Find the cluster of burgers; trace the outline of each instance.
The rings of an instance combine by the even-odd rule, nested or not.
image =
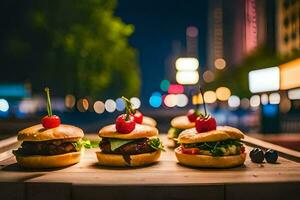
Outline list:
[[[171,122],[171,127],[168,132],[168,136],[171,142],[169,146],[176,147],[175,154],[179,162],[184,165],[196,167],[223,168],[238,166],[243,164],[246,157],[245,148],[241,142],[241,140],[244,136],[242,132],[235,128],[226,126],[216,126],[216,122],[214,118],[206,113],[206,107],[204,116],[196,110],[190,110],[186,116],[181,116],[174,118]],[[159,133],[154,119],[145,116],[137,110],[135,110],[129,100],[124,97],[123,98],[126,103],[126,113],[117,117],[115,123],[104,127],[99,131],[100,143],[99,142],[100,151],[96,152],[99,165],[108,166],[127,166],[131,167],[148,165],[157,162],[164,148],[162,143],[158,137]],[[18,133],[18,140],[22,142],[20,148],[14,151],[15,156],[17,161],[21,166],[31,168],[51,168],[68,166],[79,162],[84,148],[90,148],[92,144],[88,141],[83,139],[84,135],[82,129],[71,125],[61,124],[60,118],[52,113],[49,91],[46,87],[47,101],[47,107],[48,115],[43,118],[41,124],[36,125],[25,129]]]

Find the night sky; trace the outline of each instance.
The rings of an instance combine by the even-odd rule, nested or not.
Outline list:
[[[191,25],[199,28],[199,50],[200,64],[201,66],[205,65],[205,61],[207,25],[207,1],[203,0],[149,0],[145,1],[137,0],[119,0],[116,15],[121,17],[124,22],[132,24],[135,26],[135,31],[130,40],[131,45],[139,51],[139,60],[142,78],[142,91],[141,95],[145,101],[154,90],[158,90],[160,81],[165,77],[165,60],[170,55],[171,49],[172,41],[177,40],[181,41],[184,48],[186,44],[185,33],[186,27]]]

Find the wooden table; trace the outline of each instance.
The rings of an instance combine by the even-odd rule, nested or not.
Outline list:
[[[299,152],[293,151],[252,138],[246,136],[247,149],[248,153],[253,145],[265,148],[271,147],[281,152],[278,160],[278,164],[253,164],[248,157],[244,166],[238,168],[228,169],[198,169],[185,167],[178,164],[173,151],[169,149],[163,153],[159,162],[148,167],[131,169],[127,168],[110,168],[98,166],[95,153],[99,149],[93,149],[87,150],[81,162],[75,165],[61,169],[39,171],[22,169],[17,165],[13,156],[7,151],[0,154],[0,199],[54,200],[67,199],[82,199],[86,200],[91,199],[103,200],[118,199],[145,199],[149,200],[164,199],[201,199],[205,200],[212,199],[225,199],[229,200],[242,199],[298,199],[300,192],[300,173]],[[166,136],[162,136],[162,140],[166,140]]]

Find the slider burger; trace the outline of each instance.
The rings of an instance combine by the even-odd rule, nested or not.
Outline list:
[[[81,147],[85,144],[82,140],[84,135],[83,131],[79,128],[69,125],[61,124],[60,118],[57,116],[52,114],[49,90],[47,87],[45,90],[47,94],[47,107],[48,115],[42,119],[42,124],[35,125],[20,131],[18,134],[18,141],[22,141],[21,147],[17,150],[13,152],[19,165],[30,168],[45,168],[62,167],[74,164],[79,162],[82,148]]]
[[[155,162],[159,159],[163,146],[158,137],[158,130],[154,127],[149,126],[140,124],[136,122],[132,112],[132,104],[125,97],[121,97],[126,101],[126,114],[123,114],[116,118],[116,124],[109,125],[104,127],[99,131],[99,135],[101,139],[99,144],[100,152],[96,152],[97,157],[99,165],[108,166],[142,166],[151,164]]]
[[[196,119],[196,127],[183,131],[180,135],[178,139],[179,147],[175,149],[175,153],[178,160],[181,164],[188,166],[196,167],[217,168],[226,168],[238,166],[243,164],[246,158],[245,148],[241,142],[241,140],[244,136],[242,132],[235,128],[227,126],[220,126],[216,127],[215,123],[212,117]]]
[[[153,126],[151,127],[156,127],[157,123],[153,118],[145,116],[143,116],[142,124],[144,125]]]
[[[21,146],[18,150],[14,151],[18,164],[24,167],[33,168],[45,168],[62,167],[74,164],[80,161],[81,150],[82,144],[83,131],[79,128],[69,125],[60,124],[60,125],[54,128],[46,128],[41,124],[33,126],[23,130],[18,133],[18,141],[22,142]],[[54,115],[51,117],[55,117]]]
[[[171,122],[171,127],[168,131],[169,144],[168,146],[172,148],[178,146],[177,141],[177,139],[180,133],[185,130],[191,128],[195,127],[195,121],[197,118],[197,117],[201,115],[199,111],[192,109],[188,111],[187,115],[182,116],[178,116],[172,119]]]

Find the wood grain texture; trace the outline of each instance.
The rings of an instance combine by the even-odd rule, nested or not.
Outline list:
[[[236,168],[226,169],[206,169],[188,168],[178,164],[173,151],[169,149],[161,155],[160,161],[150,166],[141,168],[111,168],[98,166],[95,153],[98,149],[87,149],[80,163],[74,165],[69,167],[50,170],[31,170],[22,168],[17,165],[15,159],[12,157],[0,162],[3,167],[0,171],[0,183],[4,184],[21,184],[25,185],[27,199],[37,199],[44,195],[49,199],[131,199],[137,195],[144,196],[144,199],[197,199],[207,197],[206,199],[238,199],[248,192],[250,197],[250,192],[262,192],[260,186],[265,187],[268,193],[272,193],[272,186],[276,187],[277,196],[283,193],[295,191],[300,185],[300,164],[294,161],[279,156],[278,164],[268,164],[270,163],[256,164],[251,162],[248,156],[244,165]],[[252,148],[247,146],[246,151],[249,152]],[[162,136],[163,141],[167,140],[166,136]],[[262,193],[261,198],[266,197]]]

